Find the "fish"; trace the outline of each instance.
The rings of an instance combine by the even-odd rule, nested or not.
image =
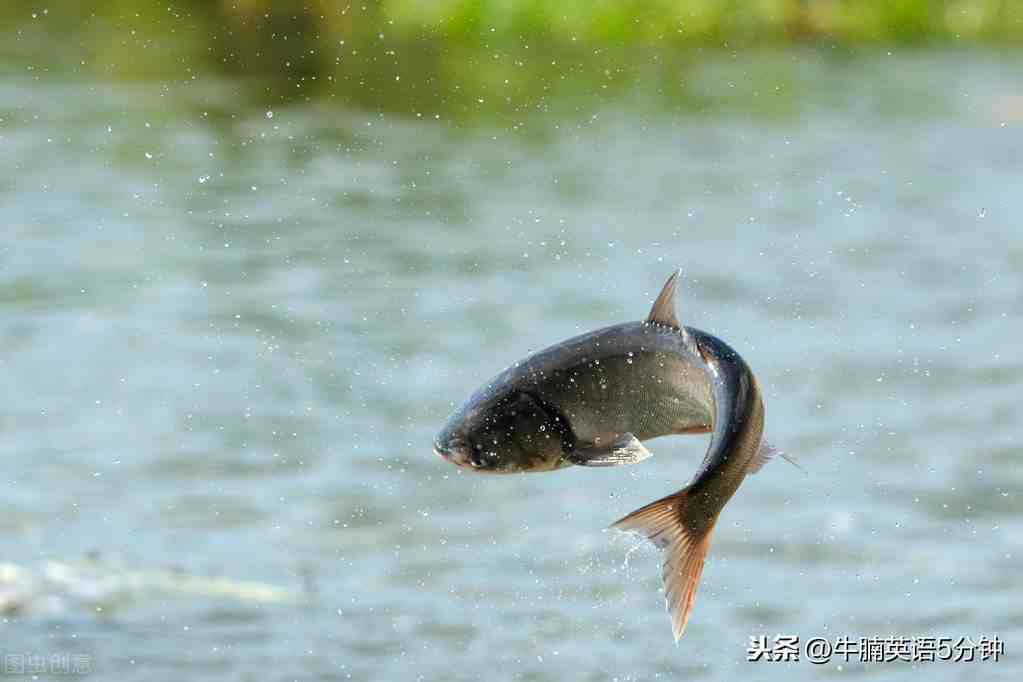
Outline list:
[[[715,525],[721,512],[747,475],[758,471],[777,454],[794,461],[763,440],[764,409],[761,389],[753,372],[736,350],[714,335],[679,323],[675,301],[680,269],[668,278],[645,320],[612,325],[565,340],[518,361],[474,393],[447,421],[435,439],[433,452],[453,464],[482,473],[505,474],[550,471],[572,466],[599,467],[635,464],[652,456],[643,442],[662,436],[711,433],[709,445],[701,465],[688,485],[619,519],[610,527],[642,535],[664,552],[663,579],[665,598],[676,644],[686,630]]]

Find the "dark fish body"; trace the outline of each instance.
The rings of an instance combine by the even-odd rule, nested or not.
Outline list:
[[[757,471],[775,452],[762,441],[764,411],[758,383],[744,360],[724,342],[711,334],[679,324],[673,310],[677,273],[668,280],[646,321],[619,324],[577,336],[538,352],[508,368],[476,393],[450,418],[435,442],[435,451],[453,463],[482,471],[501,473],[551,470],[569,465],[604,466],[635,463],[651,455],[641,442],[666,435],[712,432],[710,446],[690,485],[619,520],[614,527],[639,532],[667,551],[664,587],[677,641],[685,628],[712,530],[720,512],[747,474]]]
[[[707,333],[691,330],[706,362],[714,397],[715,412],[713,432],[706,456],[689,487],[690,493],[698,498],[707,498],[709,505],[719,511],[738,488],[746,474],[756,472],[764,462],[758,459],[760,452],[768,459],[774,452],[763,451],[764,411],[760,389],[755,377],[741,356],[719,339]]]
[[[472,396],[451,418],[439,440],[482,413],[495,417],[498,406],[534,403],[545,413],[543,440],[552,442],[534,451],[522,450],[523,460],[507,457],[498,460],[502,472],[544,470],[572,464],[564,457],[581,444],[610,443],[623,433],[632,432],[640,441],[671,434],[708,431],[713,417],[713,402],[704,364],[696,348],[679,331],[656,324],[633,322],[603,328],[568,340],[541,351],[513,365]],[[500,442],[482,442],[485,457],[503,440],[523,436],[537,411],[519,410],[521,424],[506,424],[494,436]]]

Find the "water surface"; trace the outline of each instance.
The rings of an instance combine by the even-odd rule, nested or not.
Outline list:
[[[1012,55],[897,52],[839,57],[805,51],[763,55],[705,54],[686,75],[699,106],[684,105],[649,82],[615,98],[577,92],[516,120],[340,107],[322,99],[269,106],[246,85],[209,74],[193,79],[123,81],[83,71],[33,72],[22,54],[0,84],[0,368],[1,556],[8,564],[0,651],[89,654],[96,677],[123,679],[613,680],[856,677],[879,672],[866,664],[746,663],[749,636],[1001,636],[1008,653],[1002,663],[884,665],[885,679],[1018,678],[1023,628],[1018,596],[1022,534],[1017,403],[1021,385],[1023,82]],[[808,474],[779,461],[747,481],[720,518],[689,631],[676,649],[662,604],[658,553],[602,530],[618,517],[685,484],[704,454],[705,437],[665,438],[649,445],[656,457],[633,468],[490,478],[459,472],[430,454],[431,439],[449,412],[479,384],[528,352],[596,326],[642,318],[667,274],[683,267],[679,317],[725,339],[744,354],[765,387],[768,438],[800,459]]]

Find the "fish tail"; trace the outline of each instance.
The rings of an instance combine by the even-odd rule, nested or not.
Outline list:
[[[639,533],[666,552],[663,568],[663,575],[666,604],[671,618],[674,637],[676,642],[683,636],[690,614],[717,516],[712,517],[709,521],[686,521],[701,516],[693,507],[695,499],[688,487],[671,495],[644,506],[612,524],[612,528]]]

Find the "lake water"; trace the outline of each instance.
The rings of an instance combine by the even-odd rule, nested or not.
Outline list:
[[[23,42],[0,85],[0,374],[0,485],[0,653],[79,656],[100,680],[639,680],[852,677],[1010,680],[1023,675],[1022,540],[1019,412],[1023,294],[1023,77],[1016,55],[961,52],[705,54],[686,75],[701,104],[682,106],[651,84],[620,96],[547,95],[560,113],[525,107],[516,121],[339,107],[321,99],[268,105],[222,77],[117,80],[92,72],[34,69]],[[635,467],[491,478],[457,470],[430,453],[432,438],[451,410],[483,381],[531,351],[597,326],[642,318],[668,273],[681,266],[680,319],[722,337],[744,355],[764,386],[769,440],[800,460],[806,474],[780,460],[746,481],[720,518],[687,636],[675,647],[663,606],[658,552],[604,530],[610,521],[687,483],[708,445],[705,436],[652,441],[653,458]],[[746,662],[751,635],[816,637],[1000,636],[1007,651],[1000,663]]]

